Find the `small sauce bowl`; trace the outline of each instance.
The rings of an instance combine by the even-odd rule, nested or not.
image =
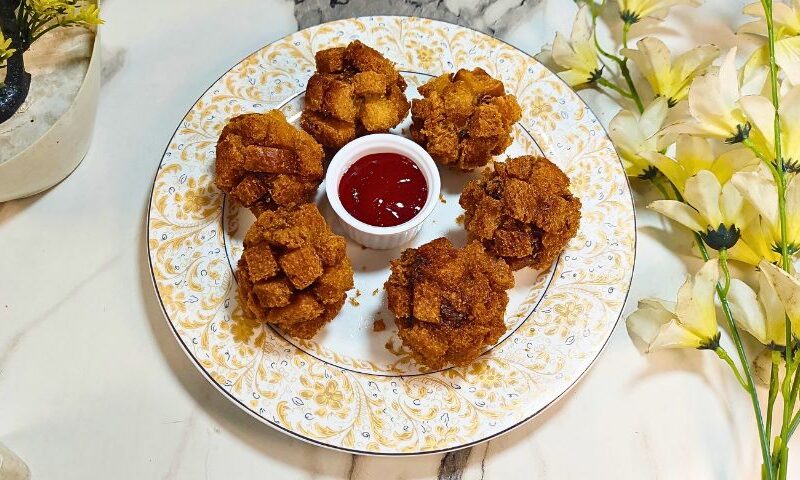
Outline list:
[[[346,234],[352,239],[363,246],[374,249],[389,249],[397,247],[412,240],[420,231],[425,221],[435,209],[440,193],[440,179],[437,167],[430,155],[416,143],[399,135],[389,134],[371,134],[354,140],[339,150],[328,165],[325,181],[326,195]],[[404,156],[414,162],[422,173],[427,184],[427,198],[422,208],[416,215],[406,222],[396,226],[384,227],[370,225],[357,219],[345,209],[339,197],[339,184],[342,177],[354,163],[365,156],[378,153],[396,153]]]

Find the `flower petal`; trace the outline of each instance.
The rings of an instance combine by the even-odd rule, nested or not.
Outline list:
[[[705,218],[706,222],[706,226],[717,228],[720,224],[724,224],[725,220],[720,209],[720,197],[722,192],[722,188],[717,179],[712,173],[706,170],[702,170],[692,177],[687,180],[684,195],[686,201],[700,213],[701,217]]]
[[[795,85],[800,84],[800,35],[780,40],[775,43],[775,58],[778,65],[784,72],[791,83]]]
[[[697,348],[704,344],[709,338],[700,337],[677,322],[673,320],[660,328],[654,340],[650,344],[648,351],[671,348]]]
[[[800,281],[780,268],[766,261],[762,261],[759,267],[765,275],[774,289],[784,308],[786,314],[792,322],[792,330],[796,336],[800,328]]]
[[[800,175],[795,175],[788,183],[786,193],[786,203],[785,208],[787,216],[787,239],[790,244],[800,245]]]
[[[760,303],[756,294],[749,286],[740,280],[733,278],[731,282],[727,298],[735,321],[738,326],[752,335],[763,344],[768,344],[766,326],[766,319]]]
[[[640,122],[640,128],[645,138],[650,138],[659,132],[668,114],[669,108],[667,99],[663,98],[656,98],[647,106],[642,114]]]
[[[629,315],[627,322],[629,332],[637,336],[649,345],[654,341],[661,327],[666,324],[675,319],[674,313],[666,308],[661,304],[653,299],[644,299],[639,302],[638,309]]]
[[[751,95],[740,98],[739,102],[742,109],[749,120],[754,131],[758,133],[759,144],[766,146],[768,150],[762,153],[774,158],[774,122],[775,110],[771,101],[764,97],[759,95]]]
[[[786,312],[766,273],[762,269],[759,273],[759,292],[758,296],[765,316],[766,336],[768,341],[780,345],[785,345],[786,334],[785,323]]]
[[[697,211],[692,208],[688,205],[682,202],[671,200],[658,200],[650,204],[648,208],[658,212],[667,217],[685,226],[694,232],[702,232],[706,230],[705,222]]]
[[[715,303],[715,292],[719,278],[718,262],[715,258],[705,263],[694,277],[689,277],[682,287],[678,291],[676,310],[676,315],[681,324],[701,338],[709,339],[716,335],[718,328]]]
[[[733,175],[731,181],[743,196],[760,214],[767,221],[772,228],[778,224],[777,188],[771,174],[765,165],[761,165],[755,172],[740,172]]]

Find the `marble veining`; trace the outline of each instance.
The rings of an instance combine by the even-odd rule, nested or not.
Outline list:
[[[542,0],[435,0],[431,1],[419,0],[295,0],[295,16],[300,29],[328,21],[358,16],[381,15],[399,15],[416,16],[445,21],[476,29],[494,36],[501,35],[524,18]]]

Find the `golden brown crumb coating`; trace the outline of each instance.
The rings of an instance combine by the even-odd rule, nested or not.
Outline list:
[[[296,205],[312,201],[323,177],[323,149],[309,134],[290,125],[280,111],[273,110],[263,114],[246,114],[233,117],[224,128],[218,142],[216,150],[216,186],[231,196],[258,216],[262,212],[280,207]]]
[[[244,241],[244,251],[239,261],[236,275],[239,289],[239,299],[245,314],[258,320],[279,326],[289,335],[300,338],[310,338],[339,312],[346,298],[346,292],[353,287],[353,271],[346,253],[346,243],[344,238],[332,233],[316,206],[311,203],[291,208],[282,208],[262,213],[247,232]]]
[[[432,369],[439,369],[448,364],[465,365],[477,357],[485,347],[494,344],[505,332],[504,314],[508,301],[507,289],[513,287],[514,281],[511,271],[503,260],[490,257],[479,242],[473,242],[462,249],[456,249],[447,238],[438,238],[418,248],[405,250],[399,259],[391,261],[391,274],[385,285],[389,309],[395,314],[399,337],[410,350],[416,361]]]
[[[512,142],[511,131],[513,124],[521,118],[521,109],[514,96],[506,94],[502,82],[491,77],[481,67],[471,71],[462,69],[454,74],[445,74],[430,81],[418,89],[423,98],[413,100],[411,109],[413,122],[411,129],[412,138],[427,150],[435,161],[445,165],[450,165],[465,171],[486,165],[493,155],[502,154]]]
[[[522,156],[502,162],[495,162],[493,170],[487,169],[480,178],[467,184],[461,194],[460,204],[465,210],[465,227],[472,239],[480,240],[489,252],[505,260],[514,271],[529,266],[539,269],[547,268],[560,253],[578,230],[581,213],[581,202],[569,191],[570,179],[555,165],[544,157]]]
[[[301,118],[301,126],[325,147],[336,150],[357,137],[370,133],[385,132],[399,124],[408,113],[410,106],[405,96],[406,83],[392,63],[375,50],[356,40],[345,47],[337,47],[319,51],[315,56],[317,71],[308,81],[304,108]]]

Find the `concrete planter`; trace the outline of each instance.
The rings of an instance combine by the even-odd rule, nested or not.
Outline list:
[[[82,84],[69,108],[38,140],[0,165],[0,202],[26,197],[43,191],[55,185],[65,178],[80,164],[88,149],[93,131],[101,78],[100,36],[98,32],[95,37],[90,61]]]

